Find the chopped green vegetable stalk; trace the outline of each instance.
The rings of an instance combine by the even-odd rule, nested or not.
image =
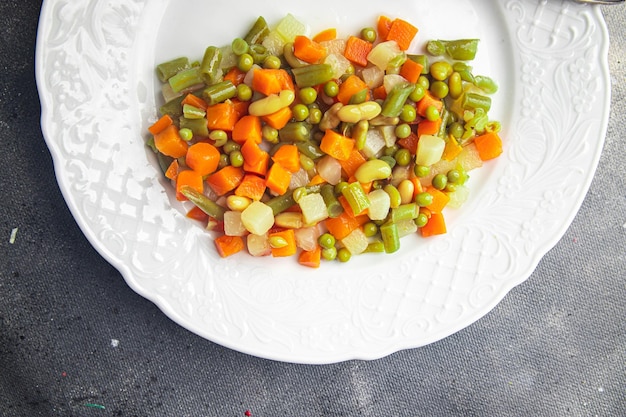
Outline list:
[[[408,98],[415,88],[415,85],[411,83],[401,83],[393,87],[383,102],[381,114],[386,117],[396,117],[400,116],[402,109]]]
[[[158,65],[156,69],[158,77],[161,82],[166,82],[170,78],[179,72],[186,69],[190,68],[189,61],[187,57],[182,57],[175,59],[171,60]]]
[[[261,15],[256,21],[244,38],[243,38],[249,45],[262,43],[266,36],[269,35],[270,31],[269,27],[265,19]]]
[[[199,192],[195,189],[189,186],[182,186],[180,192],[199,208],[208,215],[218,220],[223,220],[226,209],[224,207],[220,206],[210,199]]]
[[[387,222],[380,227],[380,232],[384,247],[386,253],[392,253],[398,251],[400,247],[400,243],[397,225],[392,222]]]
[[[301,88],[310,87],[321,84],[323,84],[333,79],[334,72],[332,67],[327,64],[312,64],[314,65],[309,65],[299,68],[294,68],[292,70],[297,86]]]
[[[226,80],[212,85],[210,85],[203,90],[202,95],[209,105],[212,105],[223,102],[229,99],[234,98],[237,94],[237,88],[230,80]]]
[[[343,208],[338,200],[335,195],[334,190],[334,185],[326,184],[322,186],[320,193],[327,207],[328,214],[330,218],[334,218],[339,216],[343,212]]]
[[[354,214],[359,214],[369,207],[370,202],[361,185],[359,182],[353,182],[347,186],[342,189],[342,194],[346,199],[352,210]]]
[[[210,46],[206,48],[200,68],[200,72],[204,75],[206,84],[212,84],[218,81],[218,80],[221,75],[221,71],[220,67],[222,59],[222,50],[214,46]]]
[[[193,67],[179,72],[175,75],[171,77],[168,81],[171,87],[174,92],[179,92],[187,88],[204,83],[204,80],[200,71],[199,67]]]

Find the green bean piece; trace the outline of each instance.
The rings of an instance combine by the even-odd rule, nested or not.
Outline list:
[[[307,66],[308,64],[300,60],[294,55],[293,48],[293,42],[287,42],[283,48],[283,57],[287,63],[291,68],[298,68]]]
[[[187,88],[191,87],[195,85],[204,83],[204,80],[200,71],[199,67],[193,67],[179,72],[175,76],[170,77],[168,81],[173,91],[177,93]]]
[[[443,138],[447,137],[446,132],[447,134],[447,127],[450,121],[451,115],[452,113],[444,106],[443,108],[440,116],[442,120],[442,124],[441,122],[438,132],[437,131],[436,136]]]
[[[230,80],[226,80],[209,86],[204,89],[202,93],[203,97],[209,105],[212,105],[223,102],[229,99],[236,97],[238,92],[237,88]]]
[[[299,88],[310,87],[321,84],[323,84],[333,79],[334,72],[332,67],[328,64],[312,64],[314,65],[309,65],[299,68],[293,68],[292,72],[296,83]]]
[[[190,68],[189,61],[187,57],[180,57],[157,65],[156,69],[158,77],[161,82],[166,82],[170,78],[179,72],[186,69]]]
[[[463,97],[462,106],[465,109],[473,110],[478,109],[482,109],[486,112],[490,110],[491,106],[491,98],[486,96],[474,93],[465,93]]]
[[[174,119],[178,118],[183,115],[182,108],[182,102],[185,96],[180,96],[175,98],[162,105],[159,109],[160,115],[168,115]]]
[[[249,51],[249,55],[251,55],[253,59],[253,63],[259,65],[263,64],[265,60],[269,57],[269,53],[265,47],[262,45],[253,44],[255,45],[250,45]]]
[[[179,123],[180,129],[190,129],[193,133],[194,136],[204,137],[208,137],[209,133],[207,123],[205,118],[195,119],[190,119],[183,117],[179,117]]]
[[[381,253],[385,252],[385,250],[384,243],[380,241],[376,241],[369,243],[364,253]]]
[[[275,197],[267,201],[265,204],[269,206],[272,210],[274,216],[278,215],[291,207],[296,203],[293,197],[293,193],[288,193]]]
[[[301,154],[303,154],[309,158],[313,160],[318,159],[326,154],[321,150],[317,144],[310,140],[301,141],[295,142],[296,147],[297,147]]]
[[[408,83],[401,83],[394,86],[385,99],[382,105],[382,109],[381,114],[386,117],[399,117],[406,102],[406,101],[415,88],[415,84]]]
[[[266,36],[270,33],[270,29],[265,19],[260,15],[251,28],[243,39],[250,45],[262,43]]]
[[[173,158],[158,152],[155,147],[154,149],[157,154],[157,160],[162,171],[164,173],[167,171],[170,165],[173,161]]]
[[[387,222],[380,227],[380,232],[384,247],[386,253],[392,253],[398,251],[400,247],[400,240],[397,225],[392,222]]]
[[[184,186],[179,190],[183,195],[199,208],[208,215],[218,220],[223,220],[224,214],[226,210],[207,197],[190,186]]]
[[[347,185],[341,192],[346,199],[350,207],[355,214],[359,214],[370,206],[370,201],[359,182],[354,182]]]
[[[411,54],[406,57],[419,64],[423,67],[421,74],[424,75],[428,74],[429,72],[430,65],[428,56],[423,54],[415,55]]]
[[[221,49],[214,46],[210,46],[206,48],[200,67],[200,71],[204,76],[206,84],[212,84],[218,81],[221,76],[221,71],[220,67],[222,59],[222,53]]]
[[[475,85],[487,94],[492,94],[497,93],[498,87],[494,80],[489,77],[485,76],[478,75],[474,77],[474,85]]]
[[[366,120],[362,120],[356,123],[353,128],[351,133],[351,137],[355,140],[355,145],[357,150],[362,150],[364,147],[367,139],[367,135],[369,128],[369,122]]]
[[[183,116],[188,119],[201,119],[205,117],[207,113],[203,110],[192,105],[188,104],[184,104],[183,107]]]
[[[322,186],[320,193],[327,207],[329,218],[335,218],[342,214],[344,210],[342,205],[338,200],[334,192],[334,185],[326,184]]]
[[[419,211],[418,205],[415,203],[406,203],[408,204],[403,204],[395,208],[391,209],[391,218],[390,218],[392,222],[396,223],[402,220],[413,219],[417,218]]]
[[[350,104],[359,104],[364,103],[367,99],[368,94],[370,89],[366,88],[356,93],[350,98],[349,103]]]
[[[392,169],[396,166],[397,162],[395,158],[392,156],[388,155],[384,155],[378,158],[379,159],[387,163]]]
[[[309,124],[301,121],[299,122],[289,122],[286,126],[279,130],[279,137],[280,141],[285,142],[300,142],[309,141],[311,136],[311,129]]]
[[[476,54],[479,41],[478,39],[461,39],[459,40],[447,41],[445,45],[446,52],[448,56],[455,60],[464,61],[470,61],[475,59]]]
[[[427,44],[426,49],[429,54],[433,56],[441,56],[445,54],[446,52],[446,48],[445,43],[444,41],[436,40],[431,40],[427,42]]]
[[[240,38],[234,38],[231,44],[231,48],[234,54],[238,56],[248,52],[249,48],[248,44],[244,39]]]

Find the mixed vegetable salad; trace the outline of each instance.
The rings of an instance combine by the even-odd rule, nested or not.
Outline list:
[[[163,85],[163,100],[158,120],[149,127],[149,144],[157,155],[165,176],[171,180],[178,200],[194,203],[187,215],[216,233],[215,247],[222,258],[246,250],[251,256],[296,257],[301,265],[318,268],[323,260],[349,261],[351,257],[368,252],[396,253],[402,236],[417,233],[424,237],[445,234],[444,207],[459,208],[468,197],[468,173],[501,154],[500,123],[489,119],[490,97],[498,88],[490,77],[474,74],[469,63],[476,57],[478,39],[429,40],[421,54],[412,52],[419,29],[405,20],[383,16],[358,33],[342,35],[333,27],[308,37],[304,24],[288,13],[273,28],[260,16],[245,35],[224,46],[209,46],[198,63],[184,57],[158,64],[156,71]]]

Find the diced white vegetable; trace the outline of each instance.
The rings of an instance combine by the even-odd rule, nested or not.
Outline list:
[[[328,218],[328,210],[321,194],[317,193],[312,193],[301,197],[298,203],[301,209],[305,224],[312,225]]]
[[[340,162],[336,159],[330,155],[326,155],[318,160],[316,166],[318,175],[319,175],[327,182],[332,185],[335,185],[339,183],[341,179],[341,173],[342,168]]]
[[[361,74],[363,81],[367,84],[370,89],[374,89],[382,85],[385,72],[379,68],[375,66],[371,66],[362,70]]]
[[[392,173],[392,185],[396,186],[396,187],[403,181],[409,178],[410,174],[411,167],[409,166],[403,166],[397,165],[393,168]]]
[[[414,220],[410,219],[404,219],[406,220],[401,220],[397,222],[396,223],[399,237],[403,237],[417,232],[418,228]]]
[[[328,54],[334,54],[343,56],[346,46],[346,39],[338,38],[333,40],[323,41],[319,43],[326,48]]]
[[[305,34],[306,28],[304,24],[299,21],[291,14],[287,14],[285,17],[280,20],[275,29],[276,32],[287,42],[293,42],[296,36]]]
[[[306,186],[310,181],[309,175],[308,174],[305,170],[301,168],[300,170],[293,174],[292,174],[290,183],[289,188],[291,190],[301,187]]]
[[[483,162],[479,155],[479,154],[474,143],[471,143],[463,148],[463,149],[457,158],[458,161],[465,171],[470,171],[474,169],[479,168],[483,166]]]
[[[381,133],[378,129],[370,129],[367,133],[366,140],[362,152],[367,158],[371,158],[379,155],[379,154],[385,146],[385,142],[383,137]]]
[[[470,192],[468,187],[464,185],[456,185],[455,191],[447,193],[450,199],[446,207],[455,208],[459,208],[468,200]]]
[[[385,88],[385,91],[389,93],[395,86],[401,84],[409,82],[402,76],[397,74],[388,74],[386,75],[385,75],[383,80],[383,84]]]
[[[415,163],[419,165],[430,166],[438,162],[442,157],[445,147],[445,142],[442,138],[432,135],[421,135],[418,142]]]
[[[260,235],[248,234],[246,242],[248,251],[251,255],[256,257],[263,256],[267,256],[271,254],[271,249],[268,238],[267,234]]]
[[[241,214],[243,213],[236,211],[226,211],[224,214],[224,231],[225,235],[230,236],[244,236],[247,232],[246,227],[242,224]]]
[[[274,224],[274,217],[272,209],[265,204],[259,201],[253,201],[241,214],[241,220],[245,228],[251,233],[259,235],[265,234]]]
[[[389,212],[390,208],[391,200],[389,196],[385,191],[381,189],[376,190],[372,191],[367,195],[370,201],[370,205],[368,209],[368,215],[371,220],[384,220],[387,216]]]
[[[341,242],[344,246],[352,255],[356,255],[364,252],[367,248],[369,243],[368,239],[360,227],[353,231],[347,236],[343,239],[341,239]]]
[[[333,78],[340,78],[347,70],[351,65],[350,61],[345,58],[342,54],[336,53],[329,53],[324,60],[324,63],[330,65],[333,71]]]
[[[275,216],[275,222],[274,220],[275,225],[281,227],[286,228],[297,229],[303,227],[304,223],[302,214],[297,212],[284,212]]]
[[[285,39],[277,32],[273,29],[265,38],[262,43],[262,44],[267,50],[269,54],[276,56],[281,56],[283,53],[284,46],[286,43]],[[233,66],[237,64],[235,63]]]
[[[369,62],[370,62],[376,66],[380,69],[384,71],[387,67],[390,61],[395,57],[402,54],[402,52],[398,46],[397,41],[390,41],[382,42],[372,48],[367,58]]]
[[[220,48],[222,53],[222,59],[220,63],[220,69],[224,71],[233,67],[237,65],[238,57],[232,50],[231,45],[227,45]]]
[[[296,246],[306,251],[314,250],[316,248],[318,239],[320,235],[318,227],[302,227],[294,231],[296,242]]]
[[[386,126],[382,126],[378,127],[379,132],[380,131],[385,142],[385,146],[388,147],[393,147],[397,140],[397,137],[395,133],[395,126],[391,125],[384,125]]]

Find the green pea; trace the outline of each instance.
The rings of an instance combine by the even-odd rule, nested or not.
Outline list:
[[[308,118],[309,114],[309,110],[307,106],[301,103],[294,106],[293,106],[292,110],[293,116],[296,120],[297,121],[303,121]]]
[[[426,108],[425,115],[426,113],[426,118],[430,121],[435,121],[439,119],[441,115],[439,111],[435,106],[431,105]]]
[[[226,154],[220,154],[220,159],[218,164],[218,168],[222,168],[228,165],[229,163],[229,156]]]
[[[301,102],[306,105],[309,105],[315,102],[317,98],[317,92],[314,88],[310,87],[304,87],[306,88],[302,88],[299,92],[299,97]]]
[[[336,81],[332,81],[325,82],[323,89],[324,92],[327,96],[332,98],[337,96],[337,95],[339,91],[339,87]]]
[[[361,38],[366,41],[369,42],[373,43],[376,39],[377,38],[377,34],[375,29],[371,27],[366,27],[361,30]]]
[[[440,173],[440,174],[435,175],[432,180],[432,186],[436,189],[441,190],[445,189],[448,182],[448,179],[446,175]]]
[[[375,223],[370,221],[370,222],[365,223],[363,226],[363,230],[364,234],[368,237],[372,237],[376,235],[378,232],[378,227]]]
[[[417,115],[415,106],[407,103],[403,107],[400,116],[399,116],[401,120],[408,123],[412,122],[416,119]]]
[[[445,188],[445,191],[450,192],[455,192],[457,189],[457,184],[448,183]]]
[[[430,74],[434,80],[442,81],[448,78],[453,72],[453,68],[451,64],[445,61],[440,61],[430,64]]]
[[[244,159],[242,154],[241,151],[237,150],[236,151],[232,151],[229,155],[229,160],[230,164],[234,167],[239,167],[243,166],[244,162]]]
[[[222,130],[218,129],[214,130],[209,133],[209,139],[213,140],[216,147],[223,147],[226,143],[228,140],[228,136],[226,132]]]
[[[461,180],[461,174],[458,170],[454,169],[453,169],[449,171],[448,170],[447,176],[448,184],[458,184]]]
[[[408,123],[403,123],[396,126],[395,130],[395,134],[397,138],[402,139],[409,137],[411,134],[411,127]]]
[[[415,175],[419,178],[423,178],[428,176],[430,173],[430,168],[429,166],[419,165],[415,165],[414,170]]]
[[[464,129],[462,124],[458,122],[454,122],[448,126],[448,133],[452,135],[454,138],[459,139],[463,135],[465,130]]]
[[[300,165],[305,171],[309,171],[314,169],[315,167],[315,162],[309,157],[303,154],[300,154]]]
[[[398,150],[394,156],[394,158],[399,166],[408,166],[411,160],[411,155],[410,151],[404,148]]]
[[[322,111],[318,108],[313,107],[313,108],[309,107],[309,113],[308,122],[311,124],[316,125],[314,124],[319,124],[323,116],[323,115]]]
[[[336,259],[337,255],[337,250],[335,246],[328,248],[323,248],[322,251],[321,255],[323,259],[330,261]]]
[[[293,191],[292,196],[294,200],[296,203],[300,201],[300,199],[301,199],[309,193],[305,187],[298,187]]]
[[[264,59],[263,63],[263,67],[267,69],[278,69],[281,67],[282,63],[279,57],[278,57],[274,55],[269,55]]]
[[[341,248],[337,253],[337,259],[341,262],[348,262],[351,258],[352,254],[350,252],[347,248]]]
[[[415,202],[421,207],[426,207],[432,204],[433,202],[433,197],[430,193],[426,192],[421,192],[420,194],[419,192],[415,198]]]
[[[416,225],[420,228],[424,226],[428,223],[428,219],[429,220],[427,215],[421,212],[415,220]]]
[[[278,143],[279,139],[279,135],[278,130],[268,125],[264,125],[262,128],[262,135],[264,139],[273,144]]]
[[[430,86],[430,82],[429,78],[423,75],[418,78],[417,84],[421,85],[424,89],[424,90],[428,90]]]
[[[253,58],[250,54],[246,53],[244,53],[239,57],[237,66],[241,71],[245,72],[249,71],[252,67],[254,63],[254,59]]]
[[[383,154],[386,156],[393,156],[397,152],[399,148],[397,144],[396,146],[395,144],[391,146],[385,148]]]
[[[223,152],[227,154],[229,154],[232,152],[236,151],[240,151],[240,145],[232,140],[228,140],[223,146]]]
[[[417,102],[421,100],[425,95],[426,90],[423,85],[418,82],[415,87],[412,93],[410,94],[409,99],[413,101],[413,102]]]
[[[251,100],[253,93],[251,88],[247,85],[243,83],[242,83],[237,86],[237,98],[241,101],[247,101]]]
[[[190,141],[193,137],[193,132],[191,129],[187,128],[183,128],[179,130],[179,134],[183,140],[188,141]]]
[[[449,88],[447,83],[443,81],[435,81],[431,84],[430,88],[430,92],[436,97],[442,99],[446,97],[449,93]]]

